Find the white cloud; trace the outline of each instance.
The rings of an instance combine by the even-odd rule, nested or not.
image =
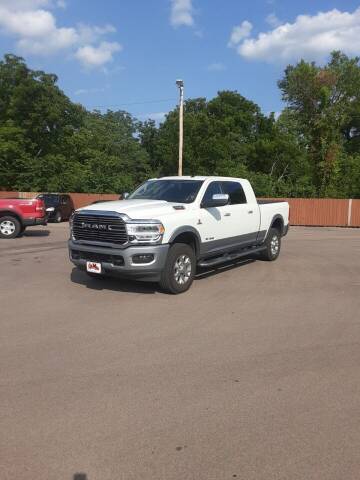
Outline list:
[[[275,13],[271,13],[266,17],[266,21],[271,27],[275,28],[282,24],[281,23],[281,22],[278,18]]]
[[[313,16],[307,15],[300,15],[296,18],[294,23],[285,23],[265,33],[261,33],[255,38],[248,38],[240,40],[236,43],[237,51],[240,55],[246,58],[273,62],[295,60],[302,58],[312,60],[324,60],[332,50],[340,50],[350,55],[356,55],[360,53],[360,8],[352,12],[342,12],[336,9],[326,12],[320,12]]]
[[[0,0],[0,5],[8,9],[15,10],[23,10],[27,11],[34,10],[38,8],[66,8],[66,0]]]
[[[96,42],[103,36],[108,34],[115,33],[116,31],[115,27],[110,24],[108,24],[102,27],[89,25],[80,23],[77,27],[77,30],[79,37],[80,42],[84,44],[92,43]]]
[[[71,28],[58,28],[60,29],[55,29],[48,34],[45,42],[43,37],[37,34],[37,38],[28,36],[18,39],[17,46],[20,51],[25,53],[39,55],[47,55],[59,52],[61,50],[71,48],[77,41],[78,36],[75,30]]]
[[[80,47],[75,54],[75,56],[82,64],[84,66],[88,68],[100,67],[109,62],[113,60],[113,54],[118,51],[122,50],[122,46],[116,42],[107,42],[103,41],[97,46],[87,45]]]
[[[0,34],[7,35],[15,38],[17,49],[22,53],[41,55],[47,55],[57,53],[61,51],[67,51],[80,61],[85,66],[99,67],[113,60],[113,54],[121,50],[121,45],[116,42],[108,42],[101,39],[106,35],[116,32],[115,28],[111,25],[99,26],[93,26],[82,24],[70,27],[58,27],[54,13],[48,8],[64,8],[67,4],[62,0],[0,0]]]
[[[12,34],[20,36],[32,37],[43,37],[48,35],[56,29],[55,20],[51,12],[43,10],[18,11],[6,8],[0,5],[0,26],[6,31]]]
[[[70,47],[77,43],[79,37],[75,28],[57,28],[55,18],[51,12],[41,9],[24,11],[11,8],[7,9],[0,4],[0,26],[3,32],[17,38],[17,46],[21,52],[40,54],[47,54]]]
[[[219,62],[215,62],[208,65],[207,70],[212,71],[222,71],[226,70],[226,66],[223,63]]]
[[[195,22],[193,16],[194,10],[192,4],[192,0],[171,0],[171,7],[170,22],[173,27],[184,26],[193,26]]]
[[[32,10],[41,7],[46,7],[51,6],[52,2],[49,0],[1,0],[0,5],[1,3],[1,6],[8,9],[17,10]]]
[[[233,27],[233,28],[228,45],[230,47],[234,47],[238,45],[240,41],[250,36],[251,31],[253,27],[251,23],[249,21],[245,20],[238,26]]]

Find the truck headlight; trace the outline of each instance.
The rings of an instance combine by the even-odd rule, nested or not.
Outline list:
[[[48,207],[47,209],[46,207],[46,212],[52,212],[56,209],[53,207]]]
[[[140,223],[133,222],[129,223],[126,223],[126,227],[128,236],[130,242],[135,243],[159,243],[161,240],[165,230],[163,225],[159,221],[159,223],[152,222]]]

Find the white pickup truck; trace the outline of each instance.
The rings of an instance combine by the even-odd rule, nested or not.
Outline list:
[[[77,210],[70,221],[71,234],[69,249],[70,260],[78,267],[92,276],[99,277],[110,275],[159,282],[162,288],[174,294],[186,291],[192,283],[197,267],[210,267],[256,252],[263,260],[274,261],[280,253],[281,239],[288,231],[289,206],[287,202],[258,202],[249,181],[241,178],[188,176],[149,179],[124,200],[94,204]]]

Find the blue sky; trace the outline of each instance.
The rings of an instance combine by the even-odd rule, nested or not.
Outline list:
[[[96,107],[125,109],[141,119],[150,116],[158,120],[176,104],[178,93],[175,84],[176,77],[185,79],[185,97],[213,97],[220,89],[232,89],[257,102],[265,113],[281,110],[282,104],[276,83],[288,63],[294,63],[302,57],[323,62],[332,49],[340,48],[350,55],[360,54],[360,2],[341,0],[305,0],[301,1],[269,0],[68,0],[0,0],[0,53],[12,52],[23,56],[32,68],[39,68],[58,75],[60,86],[72,100],[80,102],[90,109]]]

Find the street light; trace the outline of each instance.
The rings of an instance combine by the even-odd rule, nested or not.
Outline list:
[[[183,114],[184,92],[184,84],[183,80],[179,79],[177,81],[176,79],[176,84],[179,89],[180,96],[179,103],[179,155],[178,176],[182,176],[183,151]]]

